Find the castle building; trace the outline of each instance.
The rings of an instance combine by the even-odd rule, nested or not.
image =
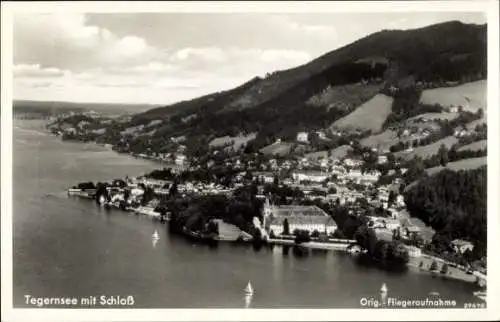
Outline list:
[[[333,234],[337,228],[337,225],[333,218],[320,208],[316,206],[299,206],[295,205],[291,206],[281,206],[271,205],[267,197],[263,209],[264,226],[269,235],[273,234],[277,236],[284,234],[286,222],[288,222],[289,234],[293,234],[296,229],[301,230],[306,230],[310,233],[317,231],[320,233]]]

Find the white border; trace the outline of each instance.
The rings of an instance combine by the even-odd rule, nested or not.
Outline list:
[[[265,320],[269,321],[330,320],[383,320],[387,321],[400,320],[500,320],[500,312],[494,303],[500,303],[499,289],[499,279],[495,273],[500,272],[499,253],[494,242],[497,238],[500,219],[498,214],[499,202],[497,186],[500,179],[498,139],[500,135],[498,122],[500,118],[498,90],[500,88],[498,79],[499,61],[498,1],[423,1],[393,2],[389,1],[371,2],[243,2],[170,2],[58,2],[2,3],[1,17],[2,21],[1,110],[1,188],[2,278],[2,321],[29,321],[33,320],[62,321],[105,321],[160,321],[164,320],[187,321],[230,321],[239,320],[246,321]],[[488,308],[484,310],[451,309],[433,310],[408,309],[404,310],[334,309],[308,310],[256,309],[251,310],[237,309],[215,309],[211,310],[197,309],[115,309],[111,310],[103,309],[88,310],[82,309],[12,309],[12,110],[12,18],[13,12],[27,12],[172,12],[273,12],[280,13],[303,12],[389,12],[428,11],[486,12],[488,17],[488,128],[488,241]]]

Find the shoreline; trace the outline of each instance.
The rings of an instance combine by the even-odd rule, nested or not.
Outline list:
[[[461,281],[478,285],[479,277],[473,274],[468,274],[457,268],[449,266],[448,270],[448,274],[444,275],[439,272],[430,271],[427,267],[435,260],[441,266],[445,261],[439,258],[430,258],[426,254],[419,257],[410,257],[407,266],[413,270],[430,275],[440,276],[447,279]],[[124,155],[138,159],[155,163],[164,168],[169,168],[182,171],[189,168],[189,166],[180,165],[161,159],[142,155],[130,152],[122,152],[114,150],[112,145],[108,143],[99,143],[95,140],[91,140],[86,142],[76,139],[63,140],[61,135],[57,135],[46,128],[47,123],[46,120],[35,119],[30,121],[39,121],[45,125],[41,127],[43,132],[59,138],[60,141],[64,141],[87,144],[91,143],[101,147],[106,151],[112,151],[118,155]],[[277,238],[266,241],[270,244],[293,246],[300,246],[311,249],[317,249],[339,251],[347,252],[349,244],[335,243],[325,243],[313,241],[298,244],[293,240],[289,240]],[[168,222],[170,218],[166,219],[162,218],[160,213],[144,213],[138,209],[130,208],[122,209],[115,205],[101,205],[101,207],[118,209],[126,212],[138,215],[146,215],[154,219]],[[78,198],[95,199],[89,196],[79,195]],[[220,241],[230,242],[233,240],[228,240],[222,237],[217,240]],[[423,268],[419,267],[420,262],[424,263]],[[245,241],[245,243],[250,243],[253,241]]]
[[[476,285],[485,289],[486,285],[486,280],[483,285],[479,282],[480,278],[473,274],[467,274],[463,271],[459,269],[452,266],[448,266],[448,270],[447,274],[441,274],[440,269],[446,261],[442,259],[432,257],[423,254],[422,256],[418,257],[411,257],[407,265],[410,268],[415,271],[435,277],[439,277],[445,279],[459,281],[468,283]],[[438,268],[432,272],[429,268],[433,261],[436,261],[438,264]],[[422,267],[419,266],[420,262],[423,263]]]
[[[118,155],[126,155],[137,159],[150,161],[158,164],[162,166],[162,168],[168,168],[182,170],[189,168],[188,166],[179,165],[165,160],[152,157],[144,157],[134,153],[130,152],[120,152],[113,149],[113,145],[108,143],[99,143],[94,140],[84,141],[76,139],[70,139],[64,140],[61,135],[56,134],[46,129],[47,122],[43,122],[44,126],[41,127],[42,132],[49,135],[59,139],[62,142],[70,142],[84,144],[92,144],[101,147],[106,151],[113,152]],[[38,119],[34,119],[30,121],[38,120],[39,121],[45,121]]]
[[[422,256],[416,257],[410,256],[409,260],[406,266],[415,273],[419,273],[450,280],[459,281],[485,288],[486,280],[483,285],[477,282],[481,279],[473,274],[467,274],[461,270],[452,266],[448,266],[448,273],[444,275],[440,273],[440,267],[446,262],[442,259],[432,257],[428,255],[422,254]],[[346,240],[342,242],[322,242],[314,241],[304,242],[297,244],[294,239],[280,238],[268,238],[263,244],[287,246],[298,246],[310,249],[314,249],[330,251],[341,251],[346,253],[350,253],[348,249],[353,240]],[[134,208],[127,207],[123,209],[114,204],[103,204],[99,206],[109,210],[117,209],[132,214],[146,216],[151,219],[167,223],[171,220],[167,214],[163,218],[161,214],[153,211],[140,211],[144,207]],[[235,243],[242,242],[248,244],[252,244],[254,240],[237,240],[227,239],[222,236],[220,236],[212,241],[217,242]],[[89,200],[95,200],[94,196],[89,195],[85,193],[71,193],[68,188],[68,196],[81,198]],[[428,269],[434,260],[438,263],[438,269],[434,271]],[[424,263],[422,267],[419,266],[420,262]],[[183,232],[181,235],[187,236]]]
[[[268,239],[266,243],[274,245],[291,246],[300,246],[312,249],[332,250],[337,251],[343,251],[347,252],[347,248],[351,245],[346,243],[332,242],[319,242],[313,241],[296,244],[294,240],[286,239],[274,238],[272,239]]]

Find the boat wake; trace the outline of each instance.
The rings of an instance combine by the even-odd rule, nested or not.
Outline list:
[[[47,194],[46,193],[43,197],[43,198],[48,199],[58,199],[62,197],[56,194],[50,193]]]

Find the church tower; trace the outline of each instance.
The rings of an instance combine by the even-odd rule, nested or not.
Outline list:
[[[273,207],[271,203],[270,202],[269,196],[266,196],[266,197],[263,208],[263,226],[266,230],[268,226],[269,226],[273,211]]]

